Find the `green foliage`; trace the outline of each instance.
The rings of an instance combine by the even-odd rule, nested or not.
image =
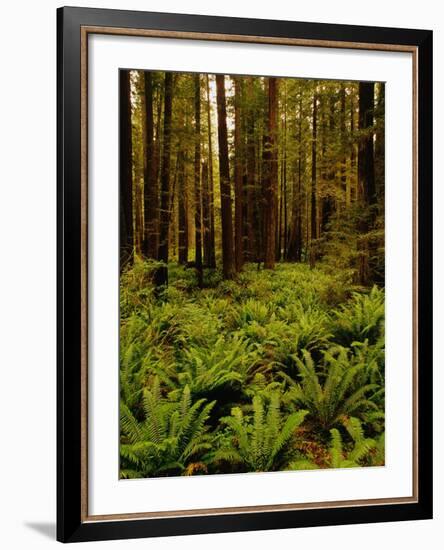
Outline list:
[[[362,424],[359,419],[352,417],[346,417],[343,422],[350,441],[345,444],[340,431],[336,428],[330,429],[330,443],[328,451],[328,457],[324,467],[335,468],[346,468],[366,466],[379,466],[384,464],[385,457],[384,444],[384,433],[376,440],[371,438],[365,437]],[[289,463],[288,470],[297,470],[316,469],[319,467],[315,462],[305,459],[300,459]]]
[[[131,154],[121,160],[131,173],[132,187],[122,187],[122,203],[132,207],[123,209],[122,260],[120,286],[120,326],[121,478],[140,477],[379,465],[384,464],[385,401],[384,254],[384,83],[373,83],[258,77],[217,79],[226,93],[225,106],[215,91],[215,76],[153,71],[130,70],[128,88],[122,88],[121,99],[130,100],[130,111],[122,128],[130,132]],[[234,192],[233,209],[220,186],[217,155],[224,177]],[[242,225],[243,267],[239,267],[239,221]],[[276,236],[276,266],[271,270],[274,258],[268,235]],[[229,241],[230,214],[233,218],[234,250]],[[166,258],[166,263],[144,259],[144,255]],[[202,238],[203,268],[199,259],[199,233]],[[223,117],[227,119],[228,139],[224,137]],[[235,259],[235,274],[228,266]]]
[[[239,325],[246,325],[253,322],[257,322],[259,324],[263,324],[270,320],[271,315],[269,310],[266,304],[257,300],[249,299],[239,307]]]
[[[194,345],[184,349],[178,358],[176,369],[177,374],[176,385],[180,387],[188,386],[193,396],[203,396],[216,390],[230,386],[238,386],[245,382],[248,369],[255,365],[255,354],[250,348],[247,342],[236,336],[230,339],[220,336],[211,347],[206,347]],[[175,396],[177,391],[173,391],[170,395]]]
[[[237,463],[250,471],[262,472],[282,469],[288,459],[288,451],[297,430],[305,418],[307,411],[300,410],[285,417],[281,412],[278,393],[273,393],[267,405],[264,405],[263,399],[258,395],[253,398],[253,414],[245,416],[239,407],[233,408],[231,416],[223,418],[222,422],[226,424],[228,428],[222,445],[214,454],[212,458],[213,462],[227,461]]]
[[[291,382],[291,398],[310,412],[311,419],[323,429],[328,429],[338,423],[343,416],[357,414],[377,407],[368,398],[369,394],[378,388],[376,384],[362,382],[362,372],[365,371],[366,365],[359,363],[351,365],[345,348],[338,348],[324,352],[324,362],[321,369],[317,369],[310,353],[305,349],[301,358],[293,356],[299,371],[301,382]]]
[[[202,453],[211,448],[211,439],[208,433],[206,424],[211,410],[214,406],[214,402],[205,404],[205,398],[192,402],[190,389],[185,385],[180,401],[172,402],[163,397],[158,379],[155,379],[150,390],[146,389],[143,394],[143,407],[144,417],[143,421],[138,421],[125,403],[121,403],[120,414],[120,421],[122,436],[120,447],[122,476],[127,477],[149,477],[172,474],[180,474],[192,470],[193,464],[197,462]]]
[[[345,420],[344,424],[347,431],[352,440],[352,445],[348,450],[344,449],[342,437],[338,429],[334,428],[330,430],[331,438],[330,452],[331,460],[330,466],[333,468],[356,467],[360,466],[362,462],[369,458],[373,449],[376,449],[377,445],[376,440],[365,437],[361,422],[356,418],[350,417]]]
[[[153,297],[153,290],[152,279],[155,269],[161,264],[152,260],[142,261],[136,257],[131,269],[127,269],[121,274],[120,289],[120,313],[122,318],[126,318],[133,312],[137,312],[144,309]]]
[[[330,331],[330,319],[326,312],[315,307],[304,308],[300,302],[291,303],[279,311],[279,316],[285,323],[291,323],[294,328],[295,341],[295,346],[298,351],[305,349],[310,350],[317,349],[321,349],[327,346],[332,335]]]
[[[384,293],[376,287],[369,292],[357,292],[348,282],[321,265],[313,269],[301,264],[278,264],[273,272],[247,264],[236,280],[222,282],[218,271],[205,275],[205,288],[197,288],[195,270],[173,264],[169,265],[169,287],[159,295],[154,292],[152,278],[156,263],[138,261],[122,274],[120,342],[121,454],[121,478],[297,469],[376,465],[384,464],[384,393],[385,377],[384,354]]]
[[[354,293],[351,302],[343,306],[335,313],[334,324],[334,330],[336,341],[340,344],[347,346],[351,345],[354,341],[362,341],[366,338],[370,344],[374,344],[383,336],[384,330],[384,295],[383,291],[374,286],[371,290],[369,294],[362,294]]]

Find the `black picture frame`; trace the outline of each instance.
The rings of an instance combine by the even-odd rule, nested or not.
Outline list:
[[[432,31],[422,30],[279,21],[85,8],[65,7],[57,10],[57,113],[58,245],[58,287],[57,454],[57,540],[67,542],[290,528],[299,527],[425,519],[432,518],[432,100]],[[85,520],[82,511],[82,485],[85,481],[82,471],[82,388],[81,381],[82,337],[81,188],[82,134],[81,113],[81,30],[84,26],[129,29],[151,29],[167,31],[299,39],[303,40],[388,45],[402,45],[414,47],[417,53],[417,261],[417,347],[418,367],[417,390],[417,422],[418,490],[416,502],[334,507],[316,507],[312,509],[241,512],[125,520]]]

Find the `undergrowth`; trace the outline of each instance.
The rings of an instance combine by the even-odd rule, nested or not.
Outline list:
[[[248,264],[234,281],[223,281],[219,271],[204,271],[204,288],[198,288],[195,270],[174,264],[169,265],[169,287],[162,292],[155,292],[152,277],[157,263],[138,261],[121,275],[120,304],[120,346],[121,478],[321,468],[333,468],[384,465],[384,291],[375,286],[371,289],[357,288],[346,274],[337,275],[321,266],[311,269],[305,264],[277,264],[275,271],[259,270]]]

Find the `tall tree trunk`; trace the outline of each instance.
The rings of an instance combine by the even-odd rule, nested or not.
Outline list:
[[[135,91],[140,101],[136,106],[133,113],[134,128],[132,134],[133,164],[133,176],[134,180],[133,185],[133,194],[135,215],[134,218],[135,223],[134,232],[134,246],[135,254],[141,257],[143,253],[144,229],[144,177],[145,155],[144,147],[146,131],[145,124],[145,108],[144,85],[144,78],[143,71],[137,71],[134,80],[134,85]],[[134,118],[136,114],[137,122]]]
[[[255,132],[255,120],[254,103],[253,78],[249,77],[247,81],[248,106],[247,115],[247,135],[246,154],[247,158],[246,163],[247,172],[246,213],[247,235],[247,247],[248,253],[247,257],[249,261],[253,261],[255,253],[255,169],[256,163]]]
[[[350,128],[351,140],[350,163],[350,173],[348,195],[348,205],[350,205],[352,201],[356,201],[358,198],[358,185],[356,169],[356,154],[355,131],[355,101],[354,97],[355,91],[353,88],[350,98]]]
[[[284,143],[285,151],[285,155],[283,165],[283,242],[284,256],[284,260],[286,259],[288,244],[288,215],[287,192],[287,160],[286,129],[286,117],[285,119],[285,139]]]
[[[179,264],[183,265],[187,263],[188,259],[188,216],[186,190],[185,167],[185,162],[184,153],[181,152],[179,165],[178,168],[178,258]]]
[[[284,260],[286,259],[287,251],[288,232],[287,221],[287,154],[288,156],[287,147],[287,85],[285,80],[284,95],[283,118],[282,124],[283,140],[282,151],[281,174],[281,200],[279,230],[279,238],[278,255],[277,259],[280,260],[282,253],[282,246],[284,251]]]
[[[346,203],[347,187],[346,166],[347,158],[345,153],[346,149],[346,92],[344,83],[341,83],[340,92],[340,121],[341,143],[341,198],[340,202],[342,207]]]
[[[203,162],[201,175],[202,183],[202,215],[203,221],[202,225],[203,229],[203,264],[209,268],[211,261],[212,246],[211,239],[210,216],[210,200],[209,187],[208,166],[208,162]]]
[[[317,109],[318,99],[317,88],[315,88],[313,98],[312,121],[312,133],[311,156],[311,223],[310,246],[310,264],[313,268],[316,258],[316,253],[315,249],[316,243],[314,243],[318,237],[317,201]]]
[[[284,147],[285,151],[284,158],[284,200],[284,242],[283,242],[285,258],[286,259],[287,250],[288,248],[288,237],[289,233],[288,222],[288,188],[287,184],[288,172],[288,157],[287,134],[287,107],[288,103],[287,84],[286,80],[285,89],[285,99],[284,122]]]
[[[265,161],[264,166],[265,174],[263,178],[264,184],[264,268],[269,269],[273,269],[275,265],[275,249],[277,206],[278,164],[277,136],[278,130],[278,83],[277,79],[273,77],[269,77],[268,82],[268,111],[267,132],[264,152],[263,157]]]
[[[376,195],[384,204],[385,163],[385,83],[378,83],[377,119],[375,149],[375,187]]]
[[[174,168],[174,174],[172,178],[170,177],[170,181],[172,179],[172,185],[170,182],[170,194],[169,219],[170,229],[174,216],[174,211],[176,199],[176,191],[178,183],[179,171],[181,156],[181,152],[180,147],[177,153],[176,160]]]
[[[173,97],[173,76],[171,72],[166,72],[164,82],[164,113],[163,142],[161,176],[160,182],[161,186],[160,190],[161,196],[160,204],[161,208],[160,213],[160,231],[158,253],[158,260],[164,263],[156,270],[155,277],[155,283],[158,287],[168,284],[168,268],[169,246],[169,228],[170,214],[169,210],[170,204],[170,172],[171,138],[172,105]]]
[[[194,150],[194,180],[195,202],[195,262],[198,281],[198,285],[201,289],[203,285],[202,247],[202,205],[200,173],[201,167],[201,147],[200,138],[201,120],[200,109],[201,105],[200,96],[200,74],[194,74],[194,111],[195,121]]]
[[[119,118],[120,140],[119,148],[120,156],[119,170],[120,190],[120,268],[122,271],[126,264],[132,261],[133,253],[133,193],[132,170],[132,140],[131,107],[130,71],[126,70],[119,70],[120,102],[120,114]]]
[[[225,279],[229,279],[233,278],[235,271],[233,239],[233,227],[232,214],[231,193],[229,167],[227,131],[226,112],[225,83],[225,79],[224,75],[216,75],[217,108],[218,120],[219,163],[221,205],[222,233],[223,275]]]
[[[155,130],[154,153],[154,164],[155,184],[157,188],[157,203],[158,207],[157,222],[157,227],[155,227],[155,231],[153,237],[153,245],[157,251],[156,253],[158,256],[158,252],[160,237],[160,184],[161,162],[161,149],[163,138],[163,130],[162,126],[163,118],[164,96],[164,86],[159,86],[157,93],[157,98],[154,103],[157,104],[157,108]]]
[[[282,247],[282,236],[283,214],[283,187],[284,183],[283,178],[283,161],[281,161],[280,182],[280,190],[278,198],[278,210],[277,214],[276,235],[275,243],[276,243],[275,255],[275,259],[278,263],[281,259]]]
[[[243,203],[242,168],[242,153],[241,130],[241,84],[239,78],[234,78],[235,94],[235,117],[234,140],[235,162],[234,168],[235,220],[235,259],[236,271],[241,271],[243,264]]]
[[[287,260],[301,262],[302,240],[302,214],[301,216],[302,204],[301,190],[302,180],[302,94],[300,91],[299,96],[298,125],[298,148],[297,167],[293,182],[292,202],[291,221],[288,243],[287,254]],[[308,218],[307,225],[308,227]]]
[[[144,207],[145,229],[143,248],[144,255],[149,258],[157,259],[158,249],[159,215],[159,205],[158,186],[156,174],[154,143],[154,125],[153,102],[153,94],[152,73],[148,71],[144,71],[145,110],[145,152],[144,175]]]
[[[302,195],[301,191],[302,187],[302,154],[303,150],[302,137],[302,119],[303,115],[302,108],[302,93],[300,93],[299,100],[299,122],[298,127],[299,131],[298,160],[298,173],[297,177],[298,181],[297,190],[297,198],[298,196],[297,204],[298,208],[297,210],[296,253],[295,257],[296,261],[300,262],[302,258]],[[307,226],[308,224],[308,218],[307,220]]]
[[[214,185],[213,162],[212,134],[211,111],[209,80],[208,73],[206,76],[207,104],[207,114],[208,136],[208,177],[209,199],[209,240],[208,263],[208,267],[213,269],[216,267],[215,244],[215,227],[214,204]]]
[[[254,230],[255,252],[255,259],[258,269],[260,268],[260,262],[263,261],[264,255],[263,247],[264,239],[264,198],[263,194],[264,180],[264,167],[265,163],[263,150],[264,151],[265,130],[259,127],[257,133],[255,141],[255,173],[256,175],[254,191]]]
[[[134,191],[134,208],[135,212],[134,247],[135,254],[140,258],[142,254],[143,236],[144,231],[143,216],[143,192],[142,177],[143,170],[141,164],[141,159],[137,158],[132,160],[136,167]]]
[[[301,153],[300,151],[298,161],[298,177],[297,196],[298,198],[297,203],[298,207],[297,211],[296,234],[296,245],[295,260],[300,263],[302,259],[302,196],[301,192],[302,182],[302,164]],[[302,139],[300,135],[300,140]],[[307,224],[308,226],[308,219]]]
[[[334,116],[335,112],[335,96],[330,91],[329,104],[328,130],[324,122],[322,130],[323,134],[323,159],[324,167],[327,183],[327,188],[324,187],[324,196],[322,200],[321,231],[323,234],[328,230],[328,226],[335,207],[335,195],[334,182],[336,174],[334,153],[332,150],[335,137],[335,120]],[[325,141],[325,137],[328,131],[328,135],[329,147],[328,154]],[[325,166],[326,159],[328,164],[327,169]]]
[[[359,82],[359,128],[361,135],[358,152],[358,178],[361,195],[365,205],[373,205],[376,201],[375,183],[374,162],[374,144],[373,140],[374,134],[372,130],[373,125],[374,105],[374,83],[368,82]]]
[[[358,152],[358,179],[361,198],[361,202],[363,207],[358,228],[361,234],[359,244],[360,259],[359,268],[359,282],[363,285],[368,285],[371,277],[369,262],[369,247],[367,234],[372,224],[373,218],[372,207],[376,201],[374,162],[374,137],[373,126],[374,104],[374,83],[368,82],[359,82],[359,124],[360,136]]]

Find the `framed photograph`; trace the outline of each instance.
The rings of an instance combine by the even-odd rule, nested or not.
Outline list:
[[[66,542],[432,518],[432,31],[78,8],[58,9],[58,540]]]

